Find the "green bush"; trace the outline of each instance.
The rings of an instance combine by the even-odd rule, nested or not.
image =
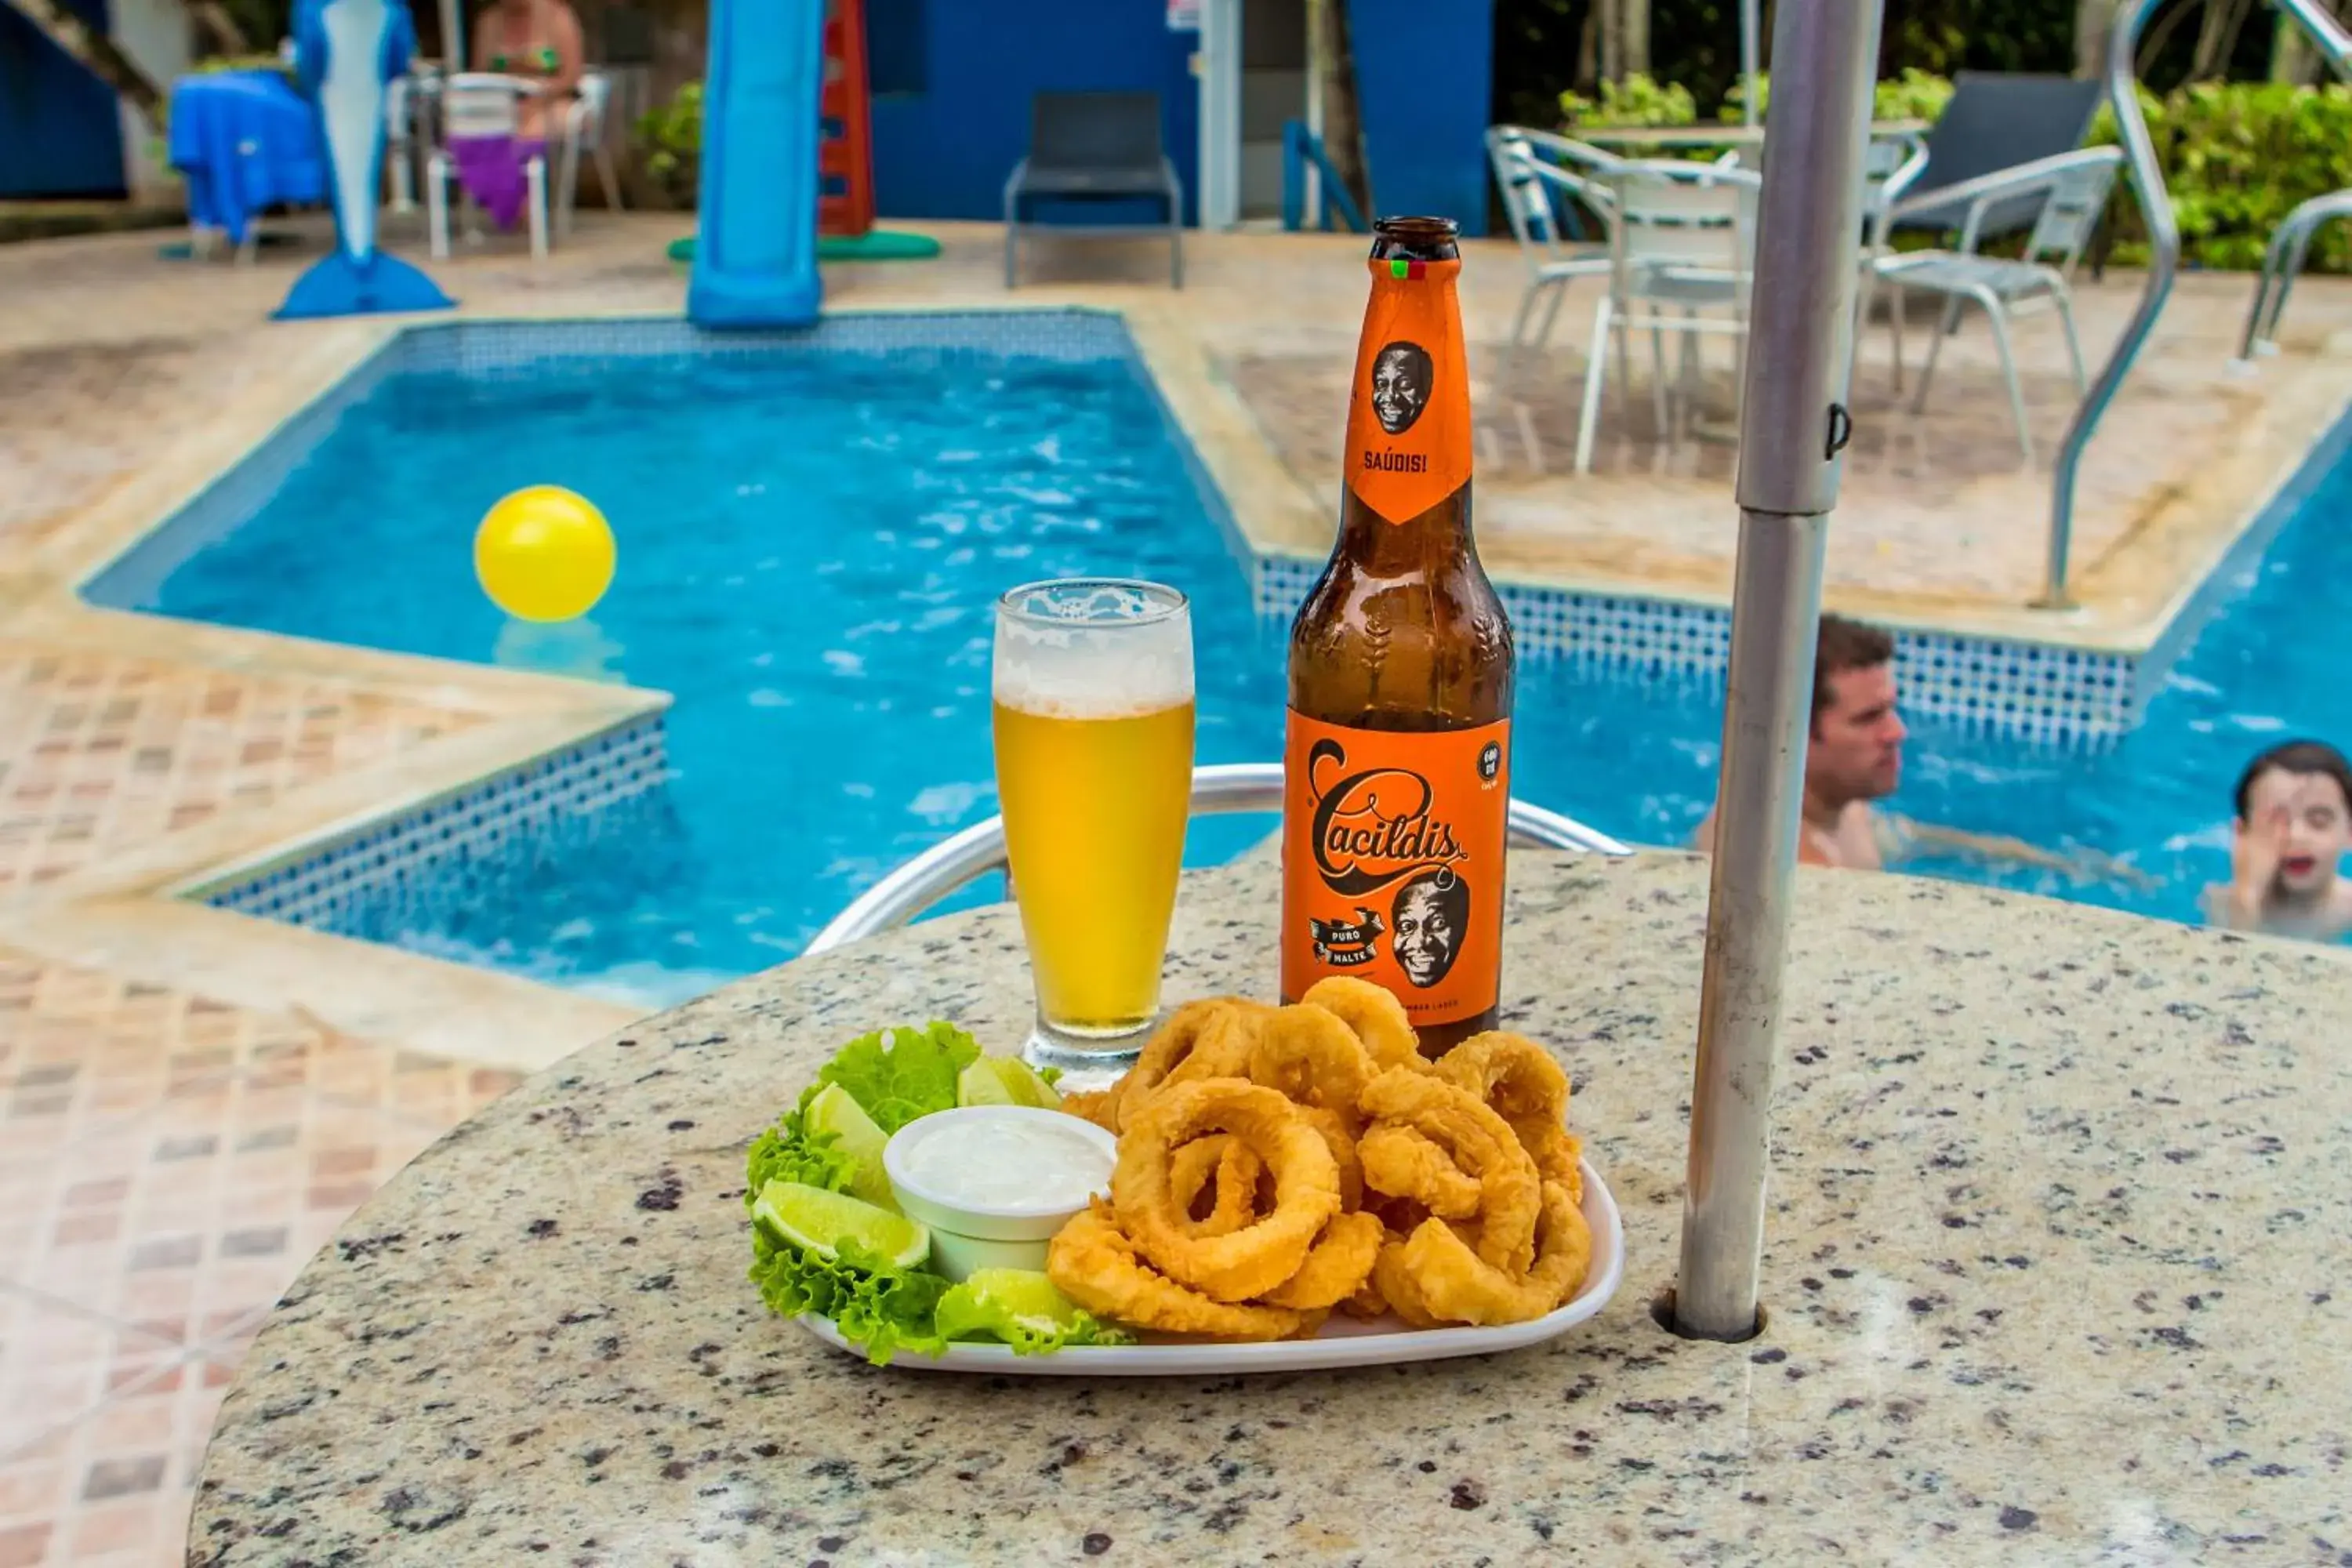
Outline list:
[[[699,81],[683,84],[668,102],[643,114],[635,128],[635,141],[645,155],[645,165],[648,177],[681,207],[690,209],[696,205],[703,118],[703,87]]]
[[[1916,68],[1906,68],[1898,77],[1877,81],[1874,89],[1873,118],[1882,121],[1917,121],[1932,122],[1938,118],[1954,90],[1950,79]],[[1744,120],[1744,83],[1734,82],[1717,118],[1729,124]],[[1757,79],[1759,112],[1769,107],[1769,73],[1759,73]]]
[[[1598,100],[1587,99],[1570,89],[1559,94],[1559,105],[1567,128],[1673,127],[1694,124],[1697,119],[1696,103],[1688,89],[1677,84],[1661,84],[1643,75],[1634,74],[1621,83],[1602,81]]]
[[[2312,89],[2269,83],[2198,83],[2159,98],[2143,89],[2140,100],[2172,200],[2186,263],[2220,269],[2258,270],[2272,233],[2293,208],[2307,198],[2352,185],[2352,89],[2337,83]],[[2112,210],[2116,224],[2115,260],[2127,266],[2146,263],[2146,229],[2136,197],[2122,189]],[[2352,231],[2339,224],[2326,226],[2315,236],[2309,254],[2312,270],[2352,271]],[[2092,136],[2095,144],[2117,141],[2111,113],[2103,108]]]

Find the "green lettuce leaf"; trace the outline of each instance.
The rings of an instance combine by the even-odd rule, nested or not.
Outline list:
[[[918,1118],[957,1106],[957,1076],[982,1054],[973,1037],[948,1023],[936,1021],[922,1030],[907,1027],[875,1032],[847,1043],[818,1074],[818,1084],[840,1083],[885,1132],[893,1132]]]
[[[995,1340],[1011,1346],[1018,1355],[1046,1353],[1069,1346],[1132,1344],[1132,1336],[1099,1321],[1064,1297],[1045,1275],[1023,1269],[980,1269],[963,1282],[951,1287],[940,1300],[935,1310],[936,1330],[944,1341]]]
[[[772,1310],[792,1319],[812,1310],[833,1321],[847,1342],[862,1350],[875,1365],[886,1365],[901,1350],[937,1356],[948,1343],[934,1324],[937,1303],[950,1287],[944,1278],[922,1269],[896,1270],[853,1244],[842,1246],[836,1258],[828,1260],[779,1242],[756,1225],[751,1227],[753,1258],[749,1276]]]
[[[804,1129],[801,1110],[797,1107],[755,1138],[747,1153],[747,1188],[744,1200],[748,1210],[769,1180],[785,1180],[840,1192],[848,1192],[859,1167],[856,1159],[836,1148],[832,1133],[811,1135]],[[802,1097],[803,1107],[814,1092],[814,1087]]]

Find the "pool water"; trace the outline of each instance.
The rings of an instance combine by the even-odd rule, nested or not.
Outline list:
[[[675,780],[609,831],[558,858],[484,868],[429,921],[368,934],[584,988],[663,1002],[787,957],[890,866],[995,810],[989,739],[991,605],[1013,582],[1079,573],[1149,576],[1185,589],[1195,615],[1201,763],[1273,759],[1280,752],[1285,626],[1252,614],[1247,575],[1204,505],[1155,395],[1128,362],[1037,359],[968,350],[848,352],[803,347],[784,354],[551,360],[496,379],[400,371],[352,406],[258,512],[138,595],[134,608],[415,653],[614,679],[675,693],[667,735]],[[1943,859],[1919,868],[2187,920],[2203,884],[2226,875],[2230,786],[2247,755],[2293,731],[2352,742],[2347,634],[2323,587],[2352,575],[2352,537],[2327,523],[2352,498],[2350,468],[2331,475],[2175,673],[2139,732],[2100,755],[2041,750],[1916,721],[1896,807],[1927,822],[2113,857],[2121,876]],[[1514,792],[1634,842],[1682,843],[1707,808],[1719,750],[1720,682],[1664,680],[1523,655]],[[540,629],[506,620],[472,583],[470,532],[498,496],[543,481],[570,485],[601,505],[621,541],[617,583],[587,623]],[[1196,823],[1191,862],[1225,859],[1273,826],[1265,818]]]

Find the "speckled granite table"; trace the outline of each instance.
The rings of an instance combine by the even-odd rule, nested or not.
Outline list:
[[[309,1268],[260,1335],[226,1405],[199,1483],[191,1564],[758,1564],[1131,1563],[2352,1562],[2352,969],[2284,947],[1933,881],[1805,873],[1790,980],[1762,1340],[1737,1347],[1675,1340],[1649,1314],[1673,1274],[1706,889],[1700,863],[1667,855],[1610,862],[1517,858],[1506,1007],[1570,1064],[1579,1126],[1624,1206],[1631,1259],[1622,1293],[1599,1320],[1549,1347],[1498,1358],[1259,1381],[970,1380],[865,1366],[765,1314],[744,1276],[740,1147],[840,1039],[884,1021],[951,1016],[1009,1049],[1028,1016],[1015,924],[1003,910],[957,917],[745,982],[574,1056],[452,1133],[385,1189]],[[1188,879],[1171,994],[1271,990],[1269,872],[1247,867]]]

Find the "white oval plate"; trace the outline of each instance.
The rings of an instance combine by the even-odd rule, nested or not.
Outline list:
[[[1246,1373],[1286,1373],[1423,1361],[1510,1351],[1548,1341],[1597,1314],[1614,1294],[1622,1278],[1624,1246],[1620,1213],[1607,1186],[1588,1161],[1581,1163],[1583,1191],[1581,1208],[1592,1235],[1593,1250],[1585,1285],[1574,1300],[1539,1319],[1510,1325],[1416,1330],[1402,1328],[1392,1319],[1366,1322],[1337,1314],[1311,1339],[1242,1343],[1194,1342],[1070,1348],[1047,1354],[1018,1355],[1010,1346],[991,1342],[952,1343],[940,1356],[902,1352],[888,1364],[920,1371],[1043,1376],[1206,1376]],[[796,1321],[834,1347],[862,1358],[864,1352],[846,1343],[832,1321],[809,1313]]]

